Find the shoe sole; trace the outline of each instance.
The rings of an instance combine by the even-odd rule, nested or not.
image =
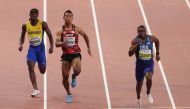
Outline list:
[[[29,95],[34,98],[35,97],[41,93],[39,93],[35,95]]]

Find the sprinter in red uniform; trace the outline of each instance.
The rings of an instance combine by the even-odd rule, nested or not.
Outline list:
[[[62,47],[62,49],[63,53],[61,57],[62,65],[62,70],[63,82],[62,80],[63,85],[66,90],[67,94],[66,101],[67,103],[71,103],[72,101],[72,96],[69,87],[69,76],[71,68],[72,66],[74,72],[72,75],[72,80],[71,85],[73,88],[76,87],[77,82],[76,77],[80,74],[81,70],[81,55],[80,53],[81,51],[78,45],[79,35],[83,36],[84,39],[86,43],[88,50],[87,50],[89,55],[92,56],[89,42],[89,39],[86,33],[80,28],[72,23],[73,18],[73,14],[71,10],[66,10],[68,11],[65,11],[63,18],[65,22],[65,24],[58,30],[56,40],[56,47]]]

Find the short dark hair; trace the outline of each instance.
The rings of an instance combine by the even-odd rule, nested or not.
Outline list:
[[[139,28],[145,28],[145,29],[147,28],[143,25],[141,25],[137,27],[137,31]]]
[[[71,13],[73,15],[72,11],[70,10],[66,10],[64,13],[64,17],[66,13]]]
[[[30,11],[30,14],[34,12],[39,13],[38,9],[34,8],[33,7]]]

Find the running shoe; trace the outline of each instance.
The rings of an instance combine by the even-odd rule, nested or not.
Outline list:
[[[72,88],[76,87],[77,82],[76,77],[74,80],[73,78],[71,84]]]
[[[39,93],[40,95],[40,91],[35,89],[34,88],[33,94],[32,92],[31,97],[36,97]]]
[[[153,98],[151,94],[147,94],[147,98],[150,104],[153,104],[154,102]]]
[[[142,103],[141,99],[137,99],[137,105],[139,109],[143,108],[142,107]]]
[[[72,95],[67,95],[66,99],[66,103],[72,103]]]

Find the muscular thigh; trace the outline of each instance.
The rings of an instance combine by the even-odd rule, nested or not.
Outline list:
[[[62,60],[62,75],[64,76],[65,75],[69,75],[71,67],[71,64],[68,62],[64,60]]]
[[[153,73],[154,72],[146,72],[146,78],[148,79],[152,79]]]
[[[73,70],[76,71],[80,72],[81,70],[81,61],[80,57],[76,57],[78,58],[74,58],[72,62]]]

